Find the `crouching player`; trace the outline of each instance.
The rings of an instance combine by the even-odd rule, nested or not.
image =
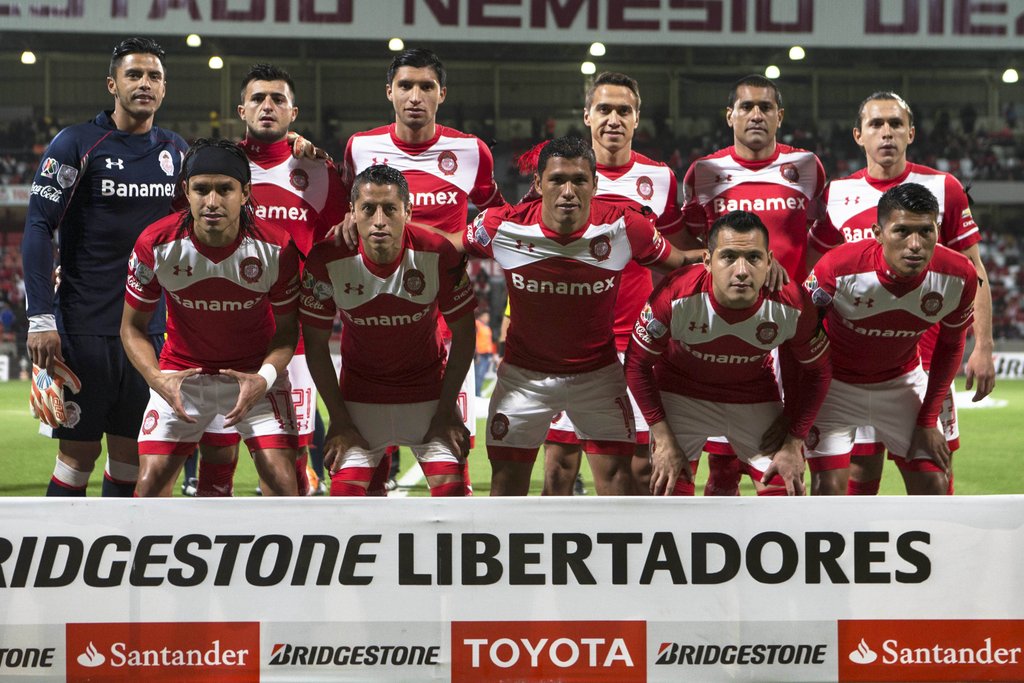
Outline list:
[[[471,282],[465,272],[463,258],[444,237],[409,224],[411,213],[409,187],[401,172],[390,166],[373,165],[356,175],[351,192],[351,208],[359,238],[355,249],[325,241],[314,246],[308,257],[302,280],[300,303],[308,367],[331,418],[324,446],[325,461],[332,474],[331,495],[365,496],[374,472],[389,446],[408,445],[421,465],[433,496],[465,496],[462,467],[469,449],[469,436],[456,401],[475,350],[474,296]],[[342,312],[341,375],[336,376],[328,344],[336,309]],[[452,344],[447,359],[437,321],[440,314],[452,332]]]
[[[937,243],[939,207],[936,197],[922,185],[908,182],[885,191],[878,203],[875,239],[844,244],[829,252],[815,267],[814,303],[826,309],[825,326],[834,347],[834,380],[807,442],[813,493],[839,495],[847,493],[850,457],[857,427],[872,426],[902,473],[908,494],[946,494],[951,455],[939,415],[961,360],[978,284],[977,272],[967,257]],[[918,343],[923,333],[936,323],[940,323],[929,374],[922,371]]]
[[[651,491],[656,495],[694,495],[693,475],[706,438],[723,433],[751,474],[767,485],[761,495],[804,494],[802,445],[826,392],[830,377],[829,346],[808,293],[792,282],[773,293],[764,288],[772,262],[767,228],[755,214],[734,210],[715,221],[710,232],[704,264],[682,268],[658,286],[638,318],[626,357],[626,379],[651,428],[653,468]],[[787,346],[800,366],[792,372],[783,371],[786,408],[784,412],[773,370],[772,350]]]
[[[244,152],[231,142],[198,140],[183,162],[184,191],[190,208],[151,224],[139,237],[130,262],[121,336],[128,357],[152,389],[139,437],[140,469],[137,496],[168,496],[187,456],[202,442],[204,461],[219,462],[233,458],[235,444],[244,437],[268,495],[296,495],[295,463],[297,434],[286,369],[297,342],[298,251],[285,230],[256,220],[250,202],[250,167]],[[163,292],[167,292],[168,334],[158,361],[145,330]],[[218,416],[238,434],[205,434]]]

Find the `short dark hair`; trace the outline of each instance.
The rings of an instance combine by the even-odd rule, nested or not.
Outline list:
[[[440,87],[446,87],[447,76],[445,66],[433,51],[423,48],[412,48],[403,51],[394,58],[387,71],[387,85],[391,85],[399,68],[404,66],[416,68],[431,68],[435,71]]]
[[[770,79],[757,74],[750,74],[740,79],[734,83],[730,92],[729,100],[726,107],[732,108],[737,100],[738,94],[738,89],[745,86],[759,88],[767,88],[773,90],[775,102],[778,108],[783,108],[782,95],[776,83]]]
[[[892,188],[885,192],[880,199],[877,206],[877,219],[879,226],[883,224],[894,211],[902,210],[915,214],[931,214],[937,219],[940,212],[938,200],[931,191],[922,185],[915,183],[903,183]]]
[[[244,102],[247,85],[251,82],[256,80],[267,81],[284,81],[287,85],[291,93],[292,104],[295,105],[296,91],[294,83],[288,72],[276,66],[265,63],[258,63],[252,65],[249,70],[243,77],[241,84],[240,98]]]
[[[245,179],[241,183],[242,187],[251,183],[251,169],[248,158],[240,146],[234,142],[223,138],[215,139],[199,138],[192,144],[182,161],[178,185],[187,184],[190,161],[200,150],[213,147],[221,149],[230,154],[239,158],[244,164],[243,172]],[[242,207],[239,222],[239,231],[241,235],[246,236],[252,233],[255,222],[255,216],[250,193],[250,198]],[[194,220],[189,207],[185,207],[179,227],[178,237],[182,237],[190,233],[193,227]]]
[[[122,41],[114,47],[111,58],[108,70],[108,74],[111,78],[115,77],[117,68],[120,66],[125,56],[132,54],[151,54],[157,57],[163,68],[165,56],[165,52],[161,46],[155,41],[149,38],[133,37]]]
[[[371,184],[380,186],[387,185],[396,185],[401,200],[407,208],[410,203],[410,193],[407,181],[402,173],[395,168],[387,165],[378,164],[369,166],[357,175],[353,181],[350,196],[350,200],[354,206],[358,198],[361,187],[366,184]]]
[[[718,234],[724,228],[728,228],[738,233],[760,232],[764,238],[766,249],[769,245],[769,234],[768,230],[760,218],[754,213],[738,210],[734,210],[720,217],[713,223],[708,236],[708,248],[710,252],[714,251],[717,245]]]
[[[903,98],[893,91],[876,91],[862,101],[858,109],[858,112],[854,127],[856,130],[861,130],[863,116],[866,105],[871,101],[875,100],[894,101],[906,111],[908,116],[910,126],[914,126],[914,120],[913,113],[910,106]]]
[[[556,138],[547,143],[540,152],[537,163],[537,176],[542,176],[548,160],[553,157],[569,159],[576,159],[581,158],[587,161],[592,174],[596,177],[596,158],[593,150],[589,142],[577,136],[566,136]]]
[[[630,90],[636,98],[636,108],[639,112],[641,100],[638,83],[634,78],[622,73],[605,71],[597,75],[586,92],[585,99],[585,109],[589,110],[592,104],[595,93],[597,88],[603,85],[608,85],[621,86]]]

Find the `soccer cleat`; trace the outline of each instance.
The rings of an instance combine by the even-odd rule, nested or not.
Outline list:
[[[584,484],[581,474],[577,474],[573,487],[573,495],[583,496],[587,495],[587,491]]]
[[[385,484],[385,489],[388,491],[393,491],[398,488],[398,484],[395,478],[389,478]]]
[[[183,483],[181,489],[183,496],[195,497],[197,495],[198,487],[198,478],[187,478]]]
[[[308,483],[308,489],[305,496],[321,495],[321,490],[320,486],[321,482],[318,476],[311,466],[307,462],[306,472]]]

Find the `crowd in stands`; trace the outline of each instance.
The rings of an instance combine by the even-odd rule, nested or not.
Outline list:
[[[1017,340],[1024,339],[1024,302],[1021,295],[1024,290],[1024,270],[1021,266],[1021,235],[1012,233],[987,231],[980,247],[992,287],[993,311],[993,337],[998,340]]]

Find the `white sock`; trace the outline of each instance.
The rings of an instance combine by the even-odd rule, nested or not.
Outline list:
[[[83,472],[75,469],[57,458],[54,469],[53,478],[59,482],[70,488],[79,489],[83,489],[87,487],[91,471],[87,471]]]
[[[139,467],[137,466],[113,460],[108,456],[106,464],[105,472],[108,478],[116,482],[125,483],[137,482]]]

